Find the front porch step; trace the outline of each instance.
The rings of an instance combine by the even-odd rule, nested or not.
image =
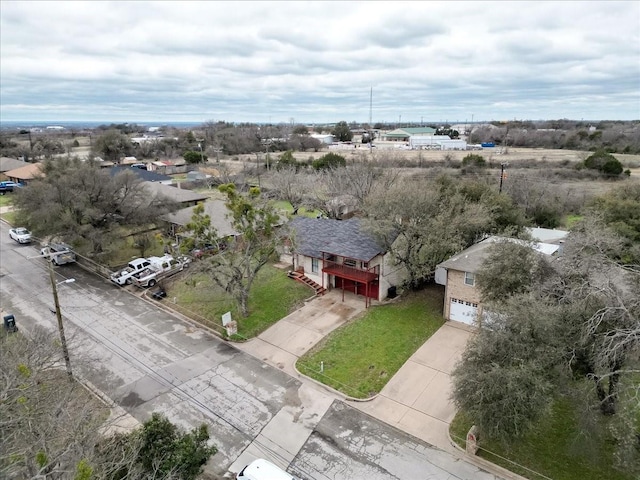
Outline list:
[[[321,296],[325,294],[327,290],[323,287],[304,275],[303,273],[296,271],[291,271],[287,273],[289,277],[306,285],[313,289],[317,296]]]

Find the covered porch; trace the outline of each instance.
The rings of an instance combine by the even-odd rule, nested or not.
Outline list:
[[[334,287],[342,290],[343,300],[345,291],[364,296],[366,306],[371,305],[371,299],[379,300],[379,267],[375,266],[370,268],[359,268],[354,265],[350,265],[344,262],[367,264],[367,262],[357,261],[328,254],[323,252],[323,261],[322,272],[329,276],[330,284],[332,275]]]

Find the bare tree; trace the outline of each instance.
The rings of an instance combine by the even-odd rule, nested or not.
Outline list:
[[[19,333],[0,339],[0,362],[2,366],[2,379],[0,399],[0,476],[7,478],[70,478],[81,459],[93,457],[93,449],[99,438],[99,429],[108,415],[108,409],[84,389],[79,383],[68,380],[66,374],[60,368],[60,349],[47,330],[36,329],[30,340]]]
[[[618,464],[630,472],[640,472],[638,416],[640,412],[640,383],[636,380],[640,374],[640,270],[637,265],[629,265],[620,261],[625,258],[626,242],[611,231],[597,218],[587,217],[568,237],[561,257],[552,263],[553,269],[542,276],[526,279],[526,291],[484,306],[493,313],[483,321],[483,327],[454,372],[454,399],[458,406],[470,413],[487,434],[505,438],[522,433],[541,416],[559,391],[579,400],[584,406],[583,418],[591,419],[583,424],[599,435],[609,435],[607,424],[593,420],[595,411],[610,417]],[[527,408],[501,408],[516,403]],[[519,263],[512,258],[501,263]],[[509,253],[510,257],[522,254],[514,251]]]
[[[312,182],[313,188],[308,191],[307,201],[315,208],[321,211],[329,218],[340,218],[345,206],[354,211],[363,211],[366,200],[376,191],[386,191],[394,185],[398,177],[397,173],[390,169],[384,169],[369,162],[359,162],[344,167],[316,171]]]
[[[280,219],[271,206],[261,198],[259,189],[251,188],[248,195],[240,194],[233,183],[219,186],[220,191],[227,196],[226,204],[231,222],[238,235],[233,239],[221,238],[211,224],[210,217],[205,214],[201,205],[196,207],[192,220],[186,227],[193,233],[192,241],[202,244],[207,243],[217,245],[221,253],[209,257],[206,262],[201,263],[202,268],[218,286],[230,294],[236,301],[242,316],[246,317],[249,313],[249,295],[254,281],[258,273],[275,254],[278,240],[274,230]]]
[[[271,184],[272,188],[276,191],[280,199],[284,200],[289,202],[293,208],[293,214],[296,215],[299,209],[303,204],[310,187],[309,176],[306,172],[300,172],[296,165],[287,165],[273,171],[268,180]]]
[[[433,277],[436,265],[455,253],[471,245],[492,227],[493,220],[492,211],[488,206],[482,203],[470,201],[460,188],[444,176],[435,181],[430,181],[417,178],[405,180],[386,190],[377,190],[366,203],[368,229],[388,248],[396,262],[408,271],[407,285],[415,289]]]
[[[114,241],[121,234],[120,227],[132,227],[151,224],[163,214],[178,207],[174,202],[162,196],[155,197],[150,195],[143,182],[132,172],[123,172],[116,175],[112,175],[91,162],[82,162],[77,159],[59,159],[54,162],[44,162],[42,177],[31,182],[30,188],[21,190],[15,200],[20,219],[40,237],[57,236],[70,243],[89,243],[94,254],[102,253],[110,248]]]

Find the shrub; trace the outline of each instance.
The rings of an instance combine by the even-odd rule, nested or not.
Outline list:
[[[183,157],[186,162],[192,164],[203,162],[206,162],[208,157],[200,151],[200,152],[190,150],[183,152]]]
[[[462,160],[462,164],[465,168],[467,166],[476,167],[483,167],[487,164],[485,160],[480,154],[467,154]]]
[[[343,156],[333,153],[328,153],[313,162],[312,165],[315,170],[319,170],[337,168],[346,166],[346,160]]]
[[[623,170],[622,164],[612,155],[604,150],[600,149],[585,159],[584,163],[587,168],[599,171],[600,172],[611,175],[619,175]]]
[[[608,161],[604,163],[601,170],[603,173],[613,175],[619,175],[623,170],[623,166],[618,160],[614,158],[614,159]]]
[[[277,169],[279,169],[288,166],[293,166],[297,167],[298,163],[295,158],[292,150],[288,150],[281,154],[278,158],[277,165]]]

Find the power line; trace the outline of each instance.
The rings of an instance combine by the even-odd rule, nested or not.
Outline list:
[[[84,321],[74,314],[70,315],[76,320],[72,322],[76,328],[83,330],[97,340],[101,341],[104,348],[116,355],[142,373],[157,381],[162,385],[169,388],[169,392],[177,393],[184,400],[193,405],[206,416],[216,418],[250,440],[250,444],[258,447],[269,454],[273,458],[280,460],[288,465],[289,461],[279,453],[257,439],[261,431],[256,432],[254,437],[252,425],[231,414],[225,417],[212,409],[195,396],[200,392],[195,392],[192,387],[188,387],[175,376],[165,370],[163,374],[156,372],[154,368],[145,361],[129,353],[103,334],[90,326],[97,321],[95,320],[90,323]],[[77,289],[91,293],[88,289],[77,286]],[[316,473],[321,473],[325,478],[329,478],[321,472],[312,470]],[[142,331],[142,327],[137,327]]]

